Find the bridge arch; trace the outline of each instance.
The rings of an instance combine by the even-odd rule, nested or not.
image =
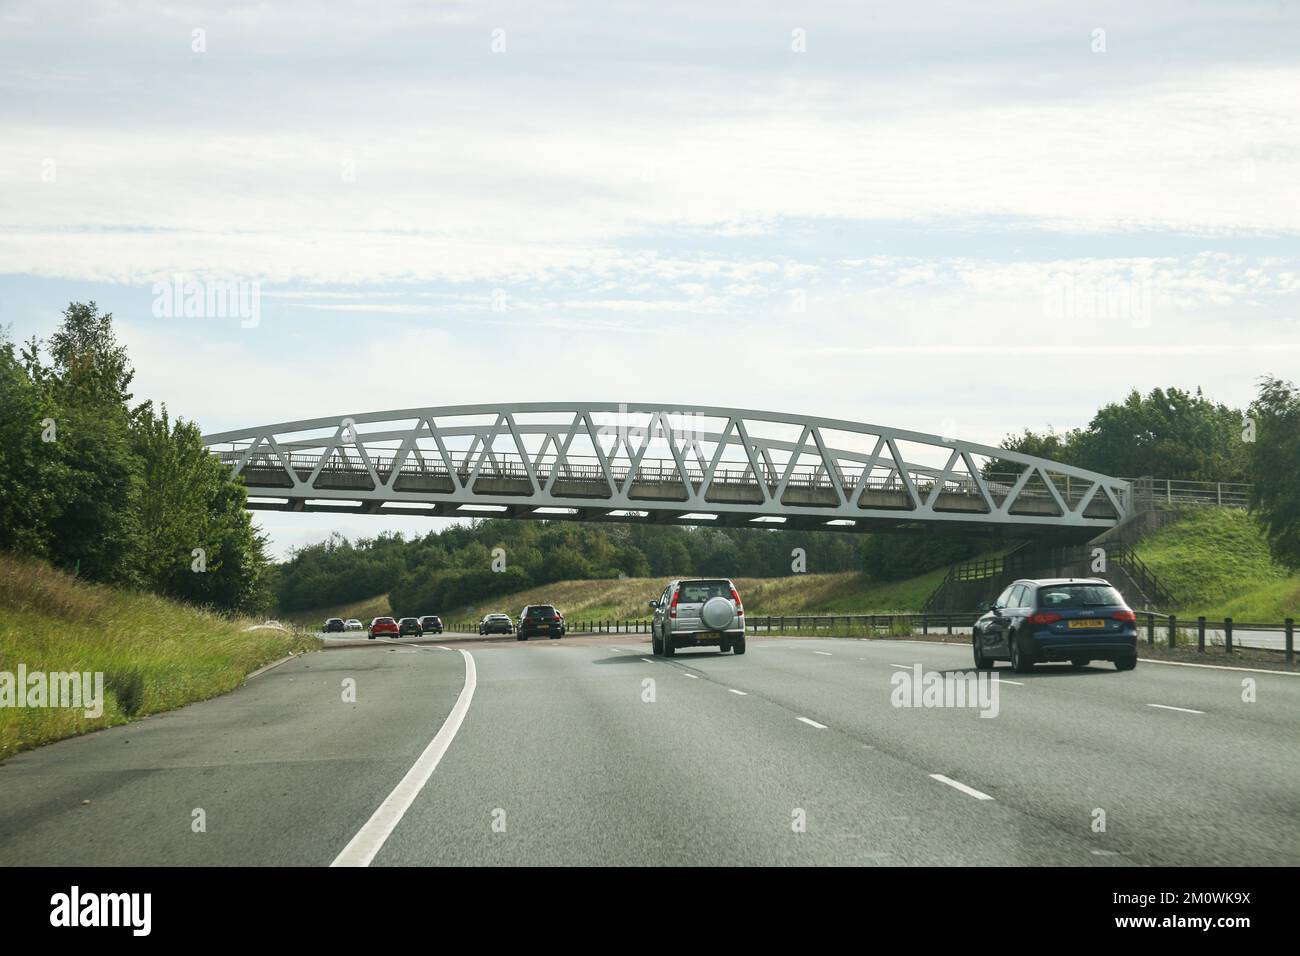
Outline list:
[[[860,531],[951,524],[1012,528],[1024,532],[1063,530],[1094,534],[1123,520],[1132,506],[1130,482],[1041,458],[948,437],[837,419],[723,407],[626,403],[521,403],[397,409],[274,424],[207,435],[203,442],[247,485],[249,509],[617,521]]]

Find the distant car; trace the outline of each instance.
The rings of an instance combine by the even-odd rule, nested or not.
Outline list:
[[[423,631],[419,619],[412,617],[405,617],[398,620],[399,637],[404,637],[410,635],[418,637],[423,635]]]
[[[530,605],[525,607],[520,614],[516,630],[517,640],[526,640],[531,636],[545,635],[553,639],[563,638],[566,628],[562,614],[553,605]]]
[[[419,619],[420,626],[425,633],[430,633],[439,634],[443,633],[443,624],[440,617],[433,615],[426,615]]]
[[[1082,667],[1094,660],[1109,660],[1121,671],[1135,669],[1137,662],[1137,618],[1118,591],[1104,579],[1079,579],[1021,579],[1008,586],[975,623],[972,637],[975,668],[991,668],[996,660],[1009,660],[1014,671],[1026,673],[1038,662],[1068,661],[1075,667]]]
[[[364,626],[359,619],[348,619],[345,623],[345,631],[359,631],[364,629]]]
[[[478,634],[483,635],[498,633],[511,634],[514,630],[514,625],[512,620],[507,614],[493,613],[484,616],[479,623]]]
[[[714,578],[678,579],[669,582],[658,600],[650,601],[649,606],[655,610],[651,626],[653,654],[672,657],[680,647],[718,646],[722,653],[731,650],[738,655],[744,655],[746,648],[743,604],[734,583],[728,579]]]
[[[393,638],[400,637],[399,627],[395,619],[391,617],[375,617],[367,629],[369,639],[375,639],[380,636]]]
[[[331,618],[326,620],[322,631],[328,633],[333,632],[343,632],[345,629],[345,622],[339,618]]]

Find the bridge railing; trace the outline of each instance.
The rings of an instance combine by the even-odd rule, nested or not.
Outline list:
[[[1224,507],[1245,508],[1249,507],[1252,487],[1249,483],[1166,479],[1145,476],[1132,480],[1134,506],[1137,511],[1170,508],[1191,505],[1207,505]]]

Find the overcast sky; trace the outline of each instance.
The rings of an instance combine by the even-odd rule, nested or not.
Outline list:
[[[0,321],[16,339],[49,334],[69,300],[94,299],[113,314],[138,371],[135,389],[213,432],[270,422],[420,405],[543,400],[721,404],[856,419],[992,443],[1021,428],[1074,427],[1133,386],[1201,386],[1212,398],[1244,405],[1264,373],[1300,378],[1300,2],[999,3],[997,13],[969,3],[248,3],[0,2]],[[155,282],[184,280],[257,283],[257,318],[157,316]],[[337,528],[351,536],[430,527],[428,520],[259,514],[278,554]]]

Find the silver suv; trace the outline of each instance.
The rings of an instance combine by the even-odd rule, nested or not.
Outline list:
[[[678,579],[669,583],[658,600],[650,601],[649,606],[654,609],[651,633],[654,654],[672,657],[679,647],[716,646],[723,652],[733,650],[735,654],[745,654],[745,629],[743,604],[736,588],[730,580],[715,578]]]

